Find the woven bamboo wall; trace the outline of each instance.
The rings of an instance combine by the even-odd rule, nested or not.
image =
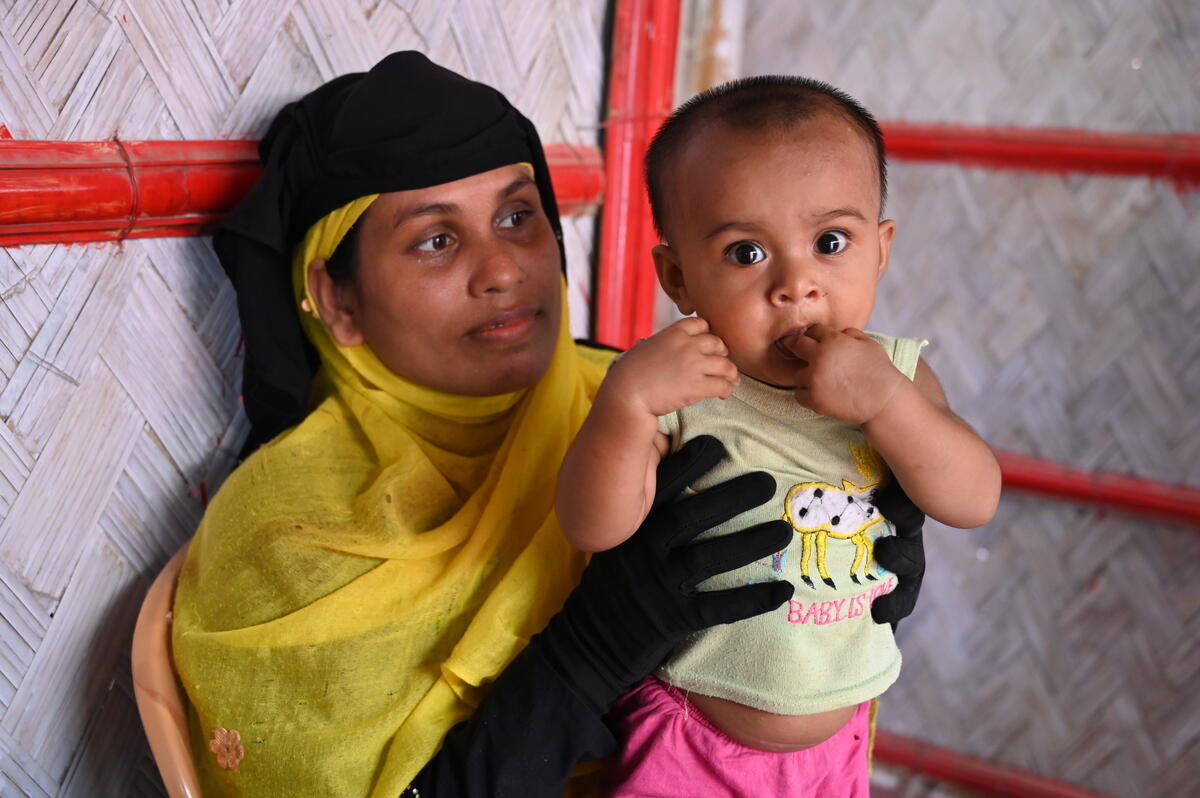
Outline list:
[[[131,693],[128,648],[135,612],[153,574],[196,527],[203,496],[212,494],[231,467],[246,430],[238,402],[240,371],[236,315],[230,289],[205,239],[161,239],[110,246],[34,246],[0,252],[0,539],[0,796],[160,796],[162,789],[146,748]],[[189,139],[258,137],[277,108],[329,77],[366,68],[393,49],[419,48],[446,66],[495,85],[536,122],[545,141],[595,144],[604,70],[603,1],[498,0],[399,2],[364,0],[98,0],[91,2],[0,0],[0,122],[18,139]],[[566,223],[574,307],[586,307],[592,219],[575,218]],[[576,330],[587,321],[576,312]]]
[[[881,286],[873,327],[933,340],[926,356],[942,378],[953,406],[993,444],[1081,466],[1200,486],[1200,195],[1146,180],[1024,174],[894,163],[889,215],[899,220],[891,267]],[[979,532],[928,527],[929,574],[917,615],[899,628],[906,670],[882,703],[881,724],[892,730],[1070,781],[1118,797],[1200,795],[1200,530],[1008,494],[995,521]],[[748,0],[741,73],[800,73],[828,80],[861,100],[882,119],[1136,131],[1200,133],[1200,6],[1192,0],[1139,2],[1005,2],[853,0],[837,3]],[[926,795],[926,786],[900,784],[904,795]]]

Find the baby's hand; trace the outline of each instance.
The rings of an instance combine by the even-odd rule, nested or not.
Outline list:
[[[902,373],[895,368],[883,347],[856,328],[848,328],[840,332],[822,324],[814,324],[802,334],[788,339],[784,342],[795,355],[805,362],[796,373],[796,398],[800,404],[828,417],[848,423],[862,425],[874,418],[887,404],[904,379]]]
[[[665,328],[653,336],[642,340],[616,361],[603,383],[603,390],[612,391],[626,403],[656,416],[662,416],[707,398],[727,398],[740,380],[737,369],[728,357],[728,349],[719,337],[709,332],[709,324],[701,318],[687,317]]]

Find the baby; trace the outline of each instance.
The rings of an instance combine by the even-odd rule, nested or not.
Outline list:
[[[873,117],[853,99],[826,84],[803,78],[769,76],[736,81],[698,95],[676,110],[657,135],[646,158],[647,176],[655,221],[664,242],[652,251],[661,286],[683,314],[693,314],[634,346],[613,365],[561,469],[557,507],[562,526],[574,546],[592,552],[614,547],[634,533],[652,505],[659,459],[696,434],[712,433],[728,447],[728,458],[694,486],[698,491],[746,471],[768,470],[778,482],[773,501],[708,533],[714,535],[783,517],[794,527],[793,544],[769,559],[708,581],[700,589],[718,589],[772,579],[789,579],[797,590],[792,600],[772,613],[706,631],[686,641],[660,670],[619,703],[626,746],[616,772],[623,795],[867,795],[868,704],[898,677],[901,658],[889,625],[873,623],[869,604],[896,584],[872,559],[873,540],[893,530],[871,501],[877,485],[894,478],[923,512],[947,525],[969,528],[991,520],[1000,494],[1000,470],[988,446],[950,410],[936,375],[919,355],[925,341],[865,332],[896,226],[880,218],[887,188],[882,135]]]

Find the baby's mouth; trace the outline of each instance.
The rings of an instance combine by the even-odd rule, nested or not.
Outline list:
[[[787,345],[786,342],[793,338],[803,335],[811,325],[805,325],[805,326],[793,328],[778,338],[774,341],[774,346],[784,359],[789,360],[801,360]]]

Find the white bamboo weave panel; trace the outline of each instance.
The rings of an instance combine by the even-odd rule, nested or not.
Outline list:
[[[872,0],[806,4],[803,8],[786,0],[747,0],[745,68],[756,73],[794,71],[799,63],[810,75],[826,77],[855,97],[863,99],[880,118],[1001,126],[1070,127],[1119,131],[1144,130],[1195,132],[1200,126],[1200,113],[1194,104],[1195,87],[1200,81],[1200,6],[1190,0],[1150,0],[1135,3],[1062,0],[1049,5],[1030,0],[979,3],[968,0],[911,0],[901,3]]]
[[[130,689],[128,647],[135,611],[152,575],[196,528],[204,495],[212,496],[231,468],[247,429],[238,401],[241,363],[235,299],[206,239],[160,239],[109,246],[35,246],[0,251],[0,516],[0,796],[161,796],[163,790],[143,740]],[[603,0],[426,0],[417,3],[360,0],[0,0],[0,122],[18,139],[190,139],[259,137],[277,109],[328,78],[365,69],[392,50],[418,48],[449,68],[494,84],[536,123],[544,141],[596,146],[604,71]],[[593,219],[564,219],[574,331],[586,331]]]
[[[899,222],[889,270],[881,282],[872,327],[932,339],[925,355],[941,377],[952,404],[991,444],[1084,467],[1200,486],[1200,195],[1146,179],[1042,175],[893,162],[888,214]],[[1141,521],[1134,516],[1008,494],[995,521],[980,531],[959,531],[928,525],[929,573],[917,615],[899,627],[905,665],[899,682],[882,700],[882,727],[1125,798],[1190,795],[1200,783],[1200,645],[1200,535],[1193,529]],[[883,119],[1135,131],[1200,132],[1200,7],[1189,2],[1101,3],[972,3],[956,0],[898,3],[870,0],[798,6],[781,0],[748,0],[744,74],[779,72],[820,77],[848,91]],[[928,781],[898,777],[907,797],[938,793]]]

